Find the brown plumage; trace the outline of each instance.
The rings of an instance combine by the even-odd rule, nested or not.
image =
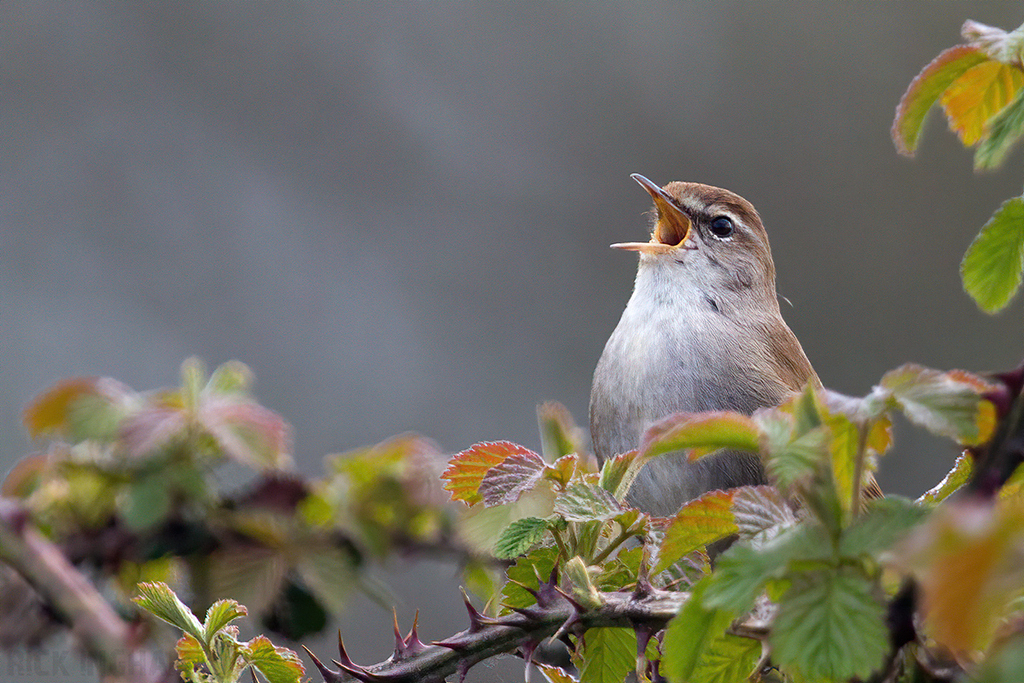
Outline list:
[[[657,214],[650,242],[612,245],[639,252],[640,260],[633,293],[597,364],[589,403],[593,449],[601,461],[637,447],[645,430],[656,420],[675,412],[733,410],[748,414],[761,407],[774,406],[809,383],[820,383],[797,339],[782,318],[775,289],[775,272],[766,231],[753,205],[730,191],[695,183],[672,182],[662,189],[641,176],[633,176],[653,197]],[[659,516],[672,515],[681,504],[709,490],[766,482],[759,458],[748,453],[724,452],[690,463],[682,453],[661,456],[646,465],[628,495],[633,505]]]

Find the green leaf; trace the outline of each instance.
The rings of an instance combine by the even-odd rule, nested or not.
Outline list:
[[[305,671],[300,659],[296,653],[286,648],[275,647],[269,639],[261,635],[248,642],[241,649],[242,655],[246,662],[255,668],[267,679],[268,683],[299,683]]]
[[[985,61],[986,57],[979,49],[969,46],[959,45],[942,52],[923,69],[912,81],[897,107],[891,131],[891,135],[898,152],[903,155],[912,156],[916,150],[926,115],[944,91],[967,70]]]
[[[187,681],[202,680],[196,674],[201,668],[205,670],[207,665],[205,653],[199,641],[191,635],[185,634],[177,642],[175,647],[177,658],[174,667],[182,673],[182,678]]]
[[[844,567],[803,573],[794,578],[791,587],[780,600],[778,612],[769,638],[774,662],[784,671],[793,668],[805,679],[817,681],[826,680],[844,681],[854,678],[865,680],[882,664],[889,647],[884,604],[875,596],[876,586],[853,568]]]
[[[253,374],[249,367],[238,361],[230,361],[218,367],[213,373],[206,385],[206,390],[219,394],[246,393],[253,382]]]
[[[760,536],[765,541],[770,540],[781,530],[795,525],[797,521],[795,514],[776,488],[771,486],[747,486],[734,489],[732,511],[740,536],[748,539]]]
[[[478,488],[478,493],[482,496],[485,506],[509,505],[516,502],[524,493],[532,489],[541,479],[545,471],[545,462],[539,455],[530,451],[512,453],[488,470],[484,475]]]
[[[978,683],[1007,683],[1024,680],[1024,639],[1018,634],[1001,644],[999,648],[981,664],[972,680]]]
[[[955,491],[968,482],[973,472],[973,456],[966,452],[962,452],[957,458],[951,471],[934,487],[918,498],[917,502],[938,503],[944,500]]]
[[[556,548],[548,546],[536,548],[526,555],[516,559],[514,564],[508,568],[507,573],[508,581],[502,590],[502,598],[501,603],[505,608],[516,607],[524,607],[535,604],[535,599],[523,586],[536,590],[539,586],[538,575],[546,580],[550,576],[555,563],[558,552]]]
[[[628,673],[635,668],[637,641],[636,634],[632,629],[607,627],[586,630],[580,673],[580,683],[622,683]]]
[[[618,500],[624,500],[632,484],[643,465],[648,459],[640,456],[639,450],[632,450],[625,453],[617,455],[603,463],[599,477],[599,485],[610,493]]]
[[[686,555],[713,542],[727,537],[738,532],[738,527],[731,507],[736,489],[728,491],[711,491],[692,501],[685,504],[671,520],[666,530],[665,537],[661,545],[655,573],[662,571],[677,562]]]
[[[599,520],[609,520],[615,518],[623,512],[623,508],[615,498],[605,489],[596,485],[581,482],[571,485],[555,499],[554,508],[555,513],[562,516],[566,521],[575,522],[585,522]]]
[[[700,413],[678,413],[667,417],[655,423],[643,434],[640,451],[645,458],[686,449],[697,449],[701,455],[723,448],[754,452],[758,452],[760,445],[760,431],[756,423],[748,416],[731,412],[704,412]]]
[[[1018,89],[1013,99],[1001,110],[987,121],[985,133],[975,153],[975,169],[979,170],[996,168],[1004,161],[1007,154],[1024,132],[1024,89]]]
[[[544,537],[548,527],[547,521],[537,517],[526,517],[514,521],[501,533],[495,545],[494,552],[495,556],[500,559],[513,559],[525,553]]]
[[[690,683],[745,683],[753,672],[761,654],[761,646],[758,641],[730,635],[725,632],[736,616],[729,611],[718,609],[707,609],[701,605],[709,582],[706,578],[693,586],[690,599],[685,603],[678,614],[670,621],[665,633],[661,671],[670,681]]]
[[[583,453],[584,433],[574,422],[570,413],[562,404],[555,402],[547,402],[540,405],[537,410],[542,446],[542,451],[548,461],[553,462],[566,455]]]
[[[943,372],[909,364],[888,372],[881,378],[880,387],[889,391],[893,400],[910,420],[936,434],[953,439],[963,444],[972,445],[986,441],[994,428],[996,420],[994,406],[983,398],[983,394],[995,387],[976,376],[960,371]]]
[[[205,621],[203,625],[203,633],[205,637],[205,642],[211,642],[214,634],[236,619],[247,615],[247,609],[234,600],[221,599],[215,602],[207,611]]]
[[[746,613],[770,580],[784,577],[793,562],[819,562],[832,563],[835,559],[833,544],[822,526],[806,522],[782,531],[774,538],[764,543],[758,549],[744,542],[735,543],[719,557],[715,571],[711,578],[704,602],[705,608],[721,608],[737,614]]]
[[[915,527],[927,518],[930,510],[905,498],[890,495],[882,499],[869,501],[866,511],[855,519],[853,524],[842,532],[838,552],[845,557],[856,557],[863,554],[876,556],[880,553],[889,549]]]
[[[187,606],[183,604],[170,587],[163,582],[139,583],[138,588],[140,595],[133,599],[135,603],[155,616],[202,642],[204,638],[203,628],[199,621]]]
[[[967,251],[961,264],[961,272],[964,288],[980,307],[987,312],[994,313],[1005,307],[1016,292],[1021,282],[1021,272],[1024,267],[1024,198],[1016,197],[1006,201],[983,227]]]

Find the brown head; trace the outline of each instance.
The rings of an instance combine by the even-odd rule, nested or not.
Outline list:
[[[654,200],[655,214],[650,242],[612,244],[614,248],[636,251],[641,254],[641,264],[664,264],[683,273],[689,282],[707,291],[712,290],[727,299],[754,299],[761,303],[768,299],[772,301],[771,307],[777,309],[775,290],[775,271],[767,235],[759,215],[751,203],[730,191],[700,183],[671,182],[662,189],[640,174],[632,174],[632,178],[644,187]]]

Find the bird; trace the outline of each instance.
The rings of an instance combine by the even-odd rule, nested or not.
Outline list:
[[[662,188],[640,174],[631,175],[655,202],[650,241],[612,244],[612,248],[637,252],[640,258],[632,294],[595,368],[589,406],[592,447],[600,463],[639,446],[644,431],[658,420],[676,412],[733,411],[749,414],[758,408],[775,406],[810,383],[820,387],[820,382],[799,341],[781,315],[776,288],[776,274],[766,230],[754,205],[731,191],[695,182],[671,182]],[[712,490],[767,483],[765,471],[757,454],[725,451],[691,462],[683,452],[662,455],[645,464],[627,495],[627,503],[653,515],[665,517],[675,514],[683,504]]]

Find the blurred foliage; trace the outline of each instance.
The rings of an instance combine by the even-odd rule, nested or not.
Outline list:
[[[956,133],[965,147],[975,146],[975,168],[980,171],[999,167],[1024,133],[1024,25],[1011,32],[967,20],[961,34],[968,43],[945,50],[915,77],[898,105],[892,129],[892,139],[901,155],[913,156],[918,146],[926,115],[933,105],[938,104],[946,115],[950,129]],[[1024,197],[1015,197],[1005,202],[982,228],[964,256],[961,272],[965,289],[984,311],[995,312],[1005,307],[1019,288],[1024,261]]]

